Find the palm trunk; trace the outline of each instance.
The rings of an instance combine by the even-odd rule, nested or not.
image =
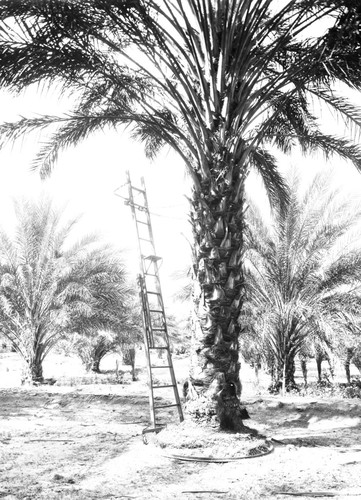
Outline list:
[[[295,374],[295,359],[299,349],[295,348],[295,335],[297,332],[297,320],[293,318],[290,325],[286,326],[281,323],[278,327],[276,327],[270,343],[270,347],[273,352],[275,360],[275,370],[270,391],[277,393],[282,389],[282,393],[297,388],[294,376]]]
[[[303,376],[305,387],[307,387],[308,380],[307,379],[308,374],[307,367],[307,362],[306,358],[302,358],[300,361],[301,365],[301,368]]]
[[[254,364],[255,378],[256,382],[256,386],[258,387],[260,383],[259,374],[259,370],[260,370],[262,366],[260,362],[255,362]]]
[[[91,364],[90,366],[92,371],[96,373],[100,373],[100,363],[104,356],[108,354],[112,350],[113,346],[105,339],[104,338],[100,338],[98,343],[94,346],[91,355]]]
[[[131,366],[131,370],[132,378],[133,381],[136,381],[135,366],[135,361],[136,351],[134,347],[130,347],[123,350],[123,363]]]
[[[322,381],[322,369],[323,355],[318,353],[316,355],[316,362],[318,378],[318,382],[321,383]]]
[[[243,192],[238,185],[229,185],[224,181],[222,190],[219,182],[216,189],[209,183],[203,182],[202,193],[194,193],[191,216],[195,243],[193,268],[194,278],[194,325],[192,335],[190,376],[187,396],[191,401],[186,407],[192,416],[199,417],[209,421],[217,421],[222,429],[237,430],[243,428],[242,419],[245,415],[240,406],[239,398],[241,389],[239,376],[240,364],[238,358],[238,339],[240,328],[237,320],[242,304],[244,283],[241,262],[242,258],[244,222],[243,205]]]
[[[354,349],[352,348],[347,348],[346,357],[344,367],[345,365],[345,369],[347,381],[348,385],[349,384],[351,383],[350,364],[353,356],[354,354]]]
[[[282,389],[283,394],[288,391],[294,389],[296,386],[294,375],[295,373],[295,357],[291,354],[280,357],[277,359],[276,374],[275,380],[272,389],[272,391],[278,392]]]
[[[91,370],[96,373],[100,373],[100,363],[104,356],[110,352],[110,350],[105,343],[101,343],[93,350],[92,361]]]
[[[93,371],[95,373],[100,373],[100,364],[101,358],[97,357],[96,357],[92,360],[91,371]]]
[[[331,354],[327,354],[326,358],[329,366],[330,376],[330,378],[332,383],[334,382],[335,374],[335,361],[334,357],[331,352]]]
[[[36,355],[30,359],[25,362],[26,363],[23,369],[21,381],[22,385],[31,384],[33,385],[40,384],[44,381],[43,375],[43,371],[42,360],[41,354],[36,353]]]

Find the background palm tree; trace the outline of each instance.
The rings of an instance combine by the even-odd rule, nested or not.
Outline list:
[[[93,282],[93,292],[94,302],[91,315],[86,317],[79,315],[72,320],[71,327],[73,332],[62,345],[63,349],[66,353],[73,352],[81,359],[86,369],[99,373],[101,360],[110,353],[120,351],[126,355],[143,341],[142,321],[139,302],[135,300],[134,287],[129,286],[124,280],[114,280],[117,268],[110,259],[106,264],[107,269],[100,278]],[[109,282],[111,289],[109,294]],[[116,262],[119,267],[119,261]]]
[[[43,380],[42,364],[45,357],[61,338],[75,329],[85,329],[90,324],[95,328],[104,328],[111,323],[115,301],[118,307],[122,309],[128,290],[124,269],[119,260],[110,257],[109,249],[98,244],[94,250],[95,237],[87,237],[73,245],[69,245],[76,220],[62,224],[59,213],[53,210],[49,201],[38,203],[25,202],[18,205],[16,210],[17,220],[15,236],[0,231],[0,326],[2,333],[26,362],[26,369],[25,379],[39,382]]]
[[[361,374],[361,339],[360,316],[359,309],[356,304],[356,308],[350,311],[342,311],[341,319],[346,328],[342,336],[339,336],[333,339],[333,352],[342,363],[345,369],[345,373],[347,382],[349,385],[351,382],[351,371],[350,366],[351,361]]]
[[[289,0],[280,8],[274,0],[164,0],[160,3],[155,0],[74,0],[70,2],[55,0],[0,1],[0,84],[16,92],[34,83],[56,81],[64,92],[71,90],[79,97],[73,112],[61,117],[45,116],[2,125],[0,131],[3,138],[12,140],[29,131],[56,123],[59,128],[41,150],[35,162],[43,174],[49,171],[61,149],[82,139],[99,128],[132,125],[133,137],[144,142],[147,154],[152,157],[167,143],[181,156],[192,179],[191,219],[194,236],[194,259],[193,263],[195,327],[193,334],[190,378],[191,394],[209,398],[211,405],[224,406],[221,427],[238,428],[243,425],[236,415],[230,415],[237,406],[237,395],[223,399],[215,395],[239,385],[238,341],[239,329],[237,318],[243,305],[244,283],[242,264],[244,245],[244,184],[250,169],[255,168],[260,172],[270,198],[286,202],[287,194],[270,146],[289,152],[298,143],[304,151],[322,149],[327,155],[335,153],[353,161],[359,169],[361,162],[360,150],[347,140],[322,133],[312,108],[311,100],[327,104],[349,124],[360,127],[360,112],[333,90],[338,82],[360,89],[360,13],[358,0],[337,1],[329,0]],[[331,28],[318,29],[323,18]]]
[[[308,371],[307,364],[310,358],[315,359],[317,370],[318,384],[330,383],[334,381],[335,372],[336,350],[335,346],[345,342],[345,325],[343,321],[343,328],[332,331],[328,337],[323,334],[325,332],[314,331],[309,335],[303,344],[299,352],[299,357],[305,385],[306,387],[308,383]],[[325,360],[328,364],[328,372],[322,371],[322,365]],[[328,380],[325,380],[325,374]]]
[[[256,208],[251,206],[249,212],[249,248],[246,255],[247,261],[246,281],[247,285],[247,304],[244,310],[252,318],[242,317],[243,328],[247,329],[251,326],[257,338],[261,338],[266,351],[272,352],[275,367],[274,386],[279,389],[282,385],[287,388],[294,387],[295,356],[310,342],[329,347],[335,343],[335,339],[344,337],[349,327],[345,315],[358,311],[361,303],[361,251],[349,235],[360,217],[360,208],[339,193],[328,189],[326,176],[316,176],[310,187],[302,197],[299,192],[298,180],[293,179],[290,185],[290,201],[286,209],[273,212],[273,226],[264,223]]]

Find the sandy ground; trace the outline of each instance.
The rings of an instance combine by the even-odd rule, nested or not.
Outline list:
[[[129,498],[162,500],[284,498],[302,494],[304,498],[332,496],[338,498],[361,498],[361,400],[324,399],[293,397],[271,397],[258,388],[256,392],[249,381],[245,396],[251,419],[247,423],[274,440],[274,452],[266,456],[222,464],[198,462],[180,462],[166,458],[161,449],[143,443],[142,430],[149,424],[147,387],[143,376],[138,382],[122,385],[101,384],[45,386],[33,388],[10,387],[9,378],[16,384],[16,363],[6,366],[9,358],[0,360],[0,418],[0,500],[75,499],[84,500]],[[181,373],[184,368],[184,360],[175,360],[176,373]],[[174,422],[177,417],[169,412],[163,415],[165,421]],[[59,364],[69,374],[69,366],[65,362]]]

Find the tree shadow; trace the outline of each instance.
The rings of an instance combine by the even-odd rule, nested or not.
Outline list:
[[[341,446],[343,441],[349,443],[353,433],[355,442],[361,434],[361,401],[346,400],[310,402],[312,403],[275,401],[259,403],[253,407],[251,414],[255,421],[268,428],[264,433],[275,437],[276,443],[289,444],[300,446]]]

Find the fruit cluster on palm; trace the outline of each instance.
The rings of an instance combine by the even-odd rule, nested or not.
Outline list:
[[[86,238],[71,246],[69,239],[76,221],[72,221],[62,224],[59,214],[53,210],[50,202],[34,203],[27,202],[18,206],[15,236],[2,231],[0,235],[0,326],[1,332],[25,361],[26,367],[23,380],[42,382],[43,378],[43,360],[60,339],[75,332],[95,337],[100,329],[120,328],[128,313],[125,305],[129,292],[124,268],[119,258],[115,258],[107,247],[100,246],[93,237]]]
[[[290,199],[287,208],[274,211],[272,225],[266,224],[256,209],[250,207],[248,249],[246,253],[247,270],[245,275],[247,286],[247,298],[242,319],[245,341],[256,340],[258,346],[274,369],[273,380],[275,388],[292,388],[295,383],[294,376],[296,356],[310,345],[333,349],[337,342],[344,344],[349,331],[349,316],[358,317],[361,303],[361,250],[350,237],[351,231],[359,221],[361,212],[357,207],[339,193],[327,189],[327,179],[318,176],[304,194],[300,196],[298,183],[294,180],[289,187]]]
[[[313,113],[311,99],[324,103],[357,128],[360,124],[360,111],[334,91],[335,84],[341,83],[357,89],[361,87],[361,40],[359,28],[361,14],[358,0],[287,0],[280,5],[276,0],[123,0],[24,0],[20,2],[0,0],[0,85],[17,92],[34,83],[56,81],[65,93],[68,89],[79,96],[78,103],[72,113],[60,117],[48,116],[26,119],[1,125],[0,133],[4,140],[13,140],[26,132],[57,123],[59,128],[41,150],[35,162],[44,174],[50,170],[60,150],[85,138],[94,131],[108,127],[132,126],[134,138],[144,142],[147,154],[153,157],[164,144],[173,148],[182,158],[193,183],[191,215],[194,237],[194,309],[197,320],[193,335],[192,364],[189,383],[195,389],[190,393],[207,395],[218,406],[217,392],[239,385],[238,343],[239,327],[237,320],[244,300],[244,280],[242,266],[244,246],[244,183],[251,167],[260,172],[270,198],[287,202],[287,193],[270,146],[289,152],[297,144],[305,151],[321,149],[329,155],[335,153],[361,167],[361,150],[346,139],[323,134]],[[226,417],[221,426],[230,427],[231,418]],[[328,29],[320,28],[321,20],[327,20]],[[242,422],[234,422],[236,429]]]

